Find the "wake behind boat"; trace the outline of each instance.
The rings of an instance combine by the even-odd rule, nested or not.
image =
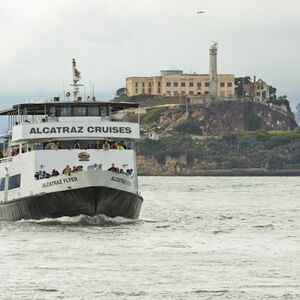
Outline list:
[[[8,132],[2,136],[0,167],[0,220],[13,221],[24,219],[31,219],[54,218],[65,216],[74,216],[82,214],[91,216],[102,214],[112,217],[119,216],[133,219],[138,218],[143,200],[139,193],[138,184],[135,147],[133,142],[140,137],[138,122],[127,122],[122,116],[127,117],[126,111],[138,108],[138,104],[128,103],[97,102],[93,97],[84,99],[79,94],[79,85],[80,74],[73,59],[73,101],[61,101],[57,97],[52,101],[36,103],[28,103],[15,105],[11,108],[0,112],[0,116],[8,116]]]

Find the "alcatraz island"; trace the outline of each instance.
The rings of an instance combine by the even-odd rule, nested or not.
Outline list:
[[[140,106],[139,113],[141,117],[142,138],[138,145],[138,159],[139,173],[145,175],[206,175],[217,176],[268,175],[273,176],[300,175],[300,132],[286,96],[277,96],[275,88],[262,79],[249,76],[237,77],[233,74],[217,74],[217,43],[213,43],[209,49],[209,74],[187,74],[180,70],[162,70],[160,76],[126,78],[126,87],[118,89],[114,101],[121,102],[138,102]],[[136,111],[127,111],[126,116],[129,120],[136,117]]]

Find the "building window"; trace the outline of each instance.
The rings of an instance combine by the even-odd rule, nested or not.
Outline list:
[[[142,83],[142,87],[145,87],[145,83],[143,81]]]
[[[209,87],[209,82],[205,82],[205,87]]]
[[[207,91],[205,91],[205,95],[208,95],[210,93]]]
[[[197,82],[197,88],[201,88],[201,82]]]
[[[178,94],[179,96],[178,91],[174,91],[174,96],[178,96]]]
[[[195,84],[191,81],[190,83],[189,81],[189,87],[193,87],[194,85]]]
[[[174,87],[178,87],[178,82],[174,82],[173,85]]]
[[[148,94],[151,94],[152,90],[151,92],[151,88],[148,89]]]
[[[171,87],[171,82],[167,82],[166,85],[167,87]]]
[[[194,92],[193,91],[189,91],[189,95],[194,95]]]
[[[196,94],[201,95],[201,92],[200,91]]]
[[[182,90],[181,95],[185,95],[186,94],[184,90],[183,92]]]
[[[160,81],[159,83],[158,81],[158,87],[162,86],[161,85]]]
[[[225,87],[225,82],[220,82],[220,87]]]
[[[9,190],[17,188],[21,187],[20,186],[21,180],[21,176],[22,175],[19,174],[9,177],[9,181],[8,188]]]
[[[186,86],[185,82],[181,82],[181,87],[185,87]]]
[[[260,92],[256,92],[256,96],[260,96],[261,95]]]
[[[158,88],[158,92],[160,95],[161,91],[160,87],[158,87]]]
[[[232,87],[232,82],[228,82],[227,85],[227,87]]]
[[[149,82],[148,85],[149,88],[151,88],[151,82]]]
[[[142,88],[142,94],[145,94],[145,90],[146,89]]]
[[[135,86],[137,89],[138,85],[138,82],[135,82]]]
[[[136,88],[135,91],[136,94],[138,94],[138,88]]]

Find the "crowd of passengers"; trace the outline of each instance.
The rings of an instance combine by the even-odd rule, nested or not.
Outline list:
[[[101,141],[97,141],[96,143],[81,144],[79,141],[75,141],[71,147],[67,147],[64,143],[58,142],[48,142],[43,144],[43,149],[46,150],[70,149],[80,149],[84,150],[93,149],[99,149],[108,150],[112,149],[119,150],[125,150],[130,148],[128,146],[124,141],[118,142],[107,140],[106,140],[102,142]],[[11,154],[11,156],[15,156],[19,154],[20,153],[20,149],[16,146],[17,147],[12,147]],[[8,157],[7,152],[6,154],[0,151],[0,159],[7,157]],[[22,153],[26,153],[26,149],[24,146],[22,149]],[[32,150],[31,147],[28,147],[27,150],[29,152]]]
[[[20,152],[19,147],[13,147],[11,151],[11,156],[15,156],[19,154]],[[0,151],[0,159],[5,158],[9,156],[7,153],[4,153]],[[22,153],[25,153],[26,152],[24,148],[22,148]],[[28,148],[28,151],[31,151],[31,148]]]
[[[59,176],[60,174],[56,169],[53,169],[51,173],[51,174],[45,171],[40,170],[36,172],[34,176],[36,180]],[[73,168],[72,169],[69,165],[65,165],[67,166],[62,170],[61,174],[68,175],[69,176],[77,172],[83,171],[83,166],[81,165],[77,166],[73,166]],[[106,170],[109,171],[116,173],[124,174],[130,176],[134,176],[133,169],[127,169],[126,171],[117,167],[112,163],[111,167]],[[95,170],[102,170],[102,164],[95,164],[87,167],[88,170],[94,169]]]
[[[59,176],[60,174],[56,169],[53,169],[51,173],[51,174],[45,171],[43,171],[41,170],[36,172],[34,176],[36,180],[42,179]],[[61,174],[69,175],[71,175],[71,173],[80,172],[78,171],[83,171],[83,166],[81,165],[77,166],[73,166],[73,168],[69,168],[71,167],[68,165],[63,169]]]
[[[80,149],[84,150],[93,149],[97,149],[110,150],[108,149],[124,150],[129,148],[127,144],[123,142],[125,141],[117,142],[109,140],[101,141],[97,141],[96,143],[92,143],[80,142],[77,139],[73,144],[72,146],[68,147],[62,143],[58,142],[53,142],[45,143],[43,148],[46,150],[68,149]]]

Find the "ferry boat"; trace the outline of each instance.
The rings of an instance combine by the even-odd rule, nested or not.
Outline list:
[[[14,105],[9,109],[0,111],[0,116],[5,116],[8,120],[8,131],[0,136],[1,141],[0,166],[0,221],[15,221],[23,219],[32,219],[55,218],[66,216],[87,215],[92,216],[102,214],[111,217],[121,216],[134,219],[138,218],[143,200],[139,192],[135,148],[135,140],[140,137],[138,113],[133,112],[139,108],[137,103],[120,103],[95,101],[95,97],[80,96],[80,73],[73,58],[73,94],[72,100],[65,99],[61,101],[57,96],[53,100],[34,103],[26,103]],[[70,93],[66,93],[67,98],[71,98]],[[133,115],[138,120],[131,120]]]

